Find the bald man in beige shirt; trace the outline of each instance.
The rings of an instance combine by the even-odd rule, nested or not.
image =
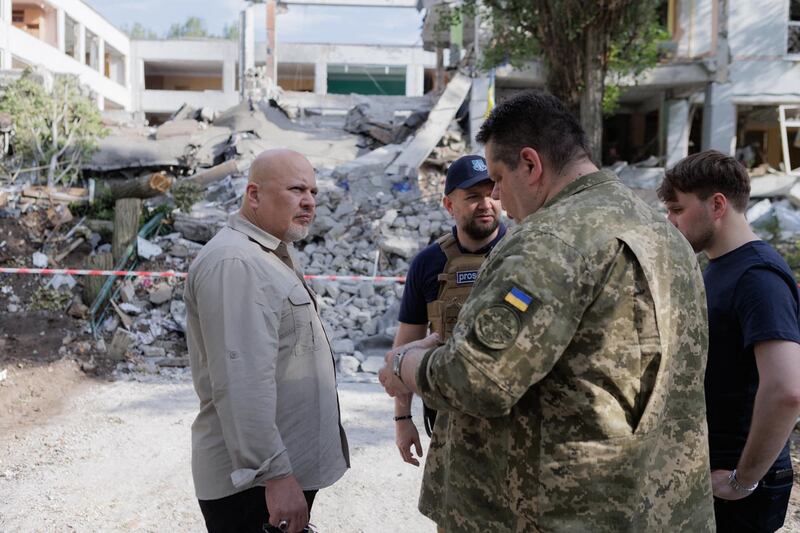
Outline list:
[[[209,533],[228,532],[301,531],[307,526],[315,492],[336,482],[349,466],[348,446],[340,420],[333,356],[319,314],[315,297],[291,259],[291,243],[305,237],[314,215],[317,190],[314,169],[303,155],[289,150],[269,150],[253,161],[242,207],[201,251],[190,267],[185,294],[187,309],[187,338],[194,386],[200,401],[200,411],[192,427],[192,469],[196,493]]]

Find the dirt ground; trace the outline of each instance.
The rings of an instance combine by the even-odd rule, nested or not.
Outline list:
[[[65,531],[142,532],[204,531],[201,514],[193,495],[190,467],[190,426],[198,407],[187,371],[175,371],[171,378],[137,375],[135,380],[110,381],[82,376],[75,363],[62,361],[33,368],[10,368],[8,377],[0,386],[0,482],[0,533]],[[375,383],[342,383],[339,388],[344,424],[348,433],[353,468],[335,486],[321,491],[314,505],[311,521],[326,533],[433,532],[436,527],[415,509],[422,470],[401,462],[394,446],[392,403]]]
[[[205,531],[192,491],[190,468],[190,426],[196,411],[196,401],[187,370],[176,370],[169,376],[132,375],[122,381],[86,376],[73,361],[61,360],[37,365],[26,364],[7,366],[8,378],[0,382],[0,508],[0,533],[23,532],[130,532]],[[348,432],[353,468],[335,486],[321,491],[315,503],[312,521],[323,533],[435,532],[433,524],[415,510],[422,470],[401,463],[393,441],[391,403],[376,383],[341,383],[340,388],[343,422]],[[799,431],[793,435],[796,486],[784,531],[800,531],[800,490]]]

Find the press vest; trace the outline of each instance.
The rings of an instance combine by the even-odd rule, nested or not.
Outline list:
[[[441,342],[445,342],[451,334],[457,321],[459,312],[470,293],[481,266],[486,259],[486,255],[463,253],[459,247],[456,238],[451,232],[436,240],[447,259],[442,272],[437,276],[440,285],[437,299],[427,304],[427,311],[431,332],[438,333]]]

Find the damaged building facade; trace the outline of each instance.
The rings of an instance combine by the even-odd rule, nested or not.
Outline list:
[[[283,89],[324,94],[370,94],[420,96],[430,88],[435,64],[435,55],[416,46],[369,45],[255,42],[253,9],[264,7],[250,6],[240,15],[241,42],[219,39],[133,40],[81,0],[0,0],[0,70],[18,70],[39,65],[52,72],[75,74],[91,90],[100,109],[142,112],[158,124],[183,104],[224,110],[240,102],[240,83],[247,68],[262,67]],[[268,27],[274,28],[278,20],[273,0],[268,5]],[[279,54],[268,57],[268,49]],[[398,7],[413,7],[407,2]]]
[[[767,162],[774,169],[786,171],[800,167],[800,140],[797,121],[800,102],[800,0],[665,0],[661,9],[663,23],[672,39],[662,44],[663,57],[659,64],[638,78],[623,81],[624,88],[616,114],[606,119],[604,127],[603,163],[610,164],[620,161],[637,162],[655,155],[660,165],[671,166],[690,153],[710,148],[733,154],[738,151],[740,159],[752,166]],[[501,66],[495,70],[495,93],[498,100],[520,89],[545,86],[545,68],[541,62],[533,61],[525,69]],[[474,80],[472,95],[473,135],[480,125],[486,105],[489,79],[485,77]],[[437,32],[436,16],[427,16],[422,38],[427,49],[434,50],[442,42],[441,32]],[[474,44],[474,20],[465,20],[462,39],[450,51],[465,57]],[[491,38],[482,33],[479,42]],[[785,119],[781,128],[781,112]]]

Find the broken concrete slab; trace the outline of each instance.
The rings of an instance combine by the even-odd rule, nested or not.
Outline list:
[[[461,73],[457,73],[448,84],[445,90],[431,111],[426,122],[417,132],[400,155],[387,169],[387,173],[398,175],[403,175],[410,169],[418,169],[444,135],[466,97],[471,86],[471,79]]]
[[[419,248],[419,243],[417,238],[392,235],[384,237],[380,242],[378,247],[385,252],[395,254],[407,259],[411,259],[416,253]]]
[[[358,372],[360,368],[360,361],[356,357],[349,355],[342,355],[337,363],[337,367],[339,374],[346,377],[350,377],[355,376]]]
[[[37,268],[45,268],[48,266],[49,260],[48,256],[46,254],[39,252],[34,252],[32,255],[32,264]]]
[[[160,305],[172,299],[173,293],[173,287],[166,283],[159,283],[154,285],[149,292],[148,300],[155,305]]]
[[[367,373],[378,374],[380,370],[384,367],[385,363],[385,359],[383,357],[375,356],[369,356],[361,363],[361,367],[362,371]]]
[[[750,198],[764,198],[784,196],[788,195],[791,190],[797,182],[798,177],[784,174],[766,175],[759,177],[753,177],[750,182],[751,189]]]
[[[163,254],[163,249],[159,246],[139,236],[137,239],[137,255],[144,260],[151,260]]]
[[[110,358],[116,360],[125,360],[127,352],[135,339],[134,335],[122,328],[116,328],[111,344],[108,348],[107,354]]]
[[[763,199],[755,204],[747,210],[746,214],[746,218],[748,223],[752,224],[768,214],[771,210],[772,206],[772,202],[767,199]]]
[[[172,137],[180,137],[189,136],[200,131],[205,128],[204,124],[193,119],[183,119],[181,120],[170,120],[162,124],[156,128],[155,139],[160,140]]]

